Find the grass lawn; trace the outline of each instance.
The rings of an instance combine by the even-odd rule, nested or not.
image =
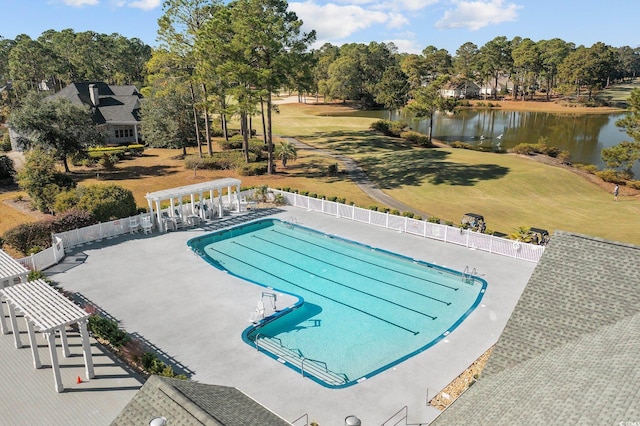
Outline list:
[[[338,152],[356,159],[366,171],[369,178],[388,194],[408,205],[437,217],[457,223],[464,212],[476,212],[484,215],[490,229],[510,234],[516,227],[529,226],[544,228],[550,231],[565,230],[616,240],[640,244],[640,227],[636,225],[640,212],[640,196],[623,196],[615,203],[609,189],[604,189],[566,168],[550,166],[525,157],[507,154],[496,154],[446,148],[429,149],[415,148],[399,140],[378,135],[367,129],[372,119],[356,117],[329,117],[336,107],[282,105],[276,119],[278,128],[294,129],[301,140],[317,147]],[[335,128],[346,121],[345,128]],[[307,116],[315,111],[315,117]]]
[[[567,230],[610,239],[640,244],[640,227],[636,224],[640,213],[640,196],[626,196],[623,186],[619,202],[613,202],[610,191],[587,180],[566,168],[550,166],[515,155],[484,153],[446,148],[426,149],[414,147],[402,141],[378,135],[368,129],[371,118],[336,115],[350,110],[343,105],[285,104],[279,106],[279,113],[274,115],[274,134],[297,137],[310,145],[344,154],[357,160],[373,182],[391,196],[416,209],[458,224],[464,212],[476,212],[485,215],[489,229],[507,233],[520,226],[534,226],[551,230]],[[278,162],[278,174],[274,176],[244,177],[231,171],[185,170],[179,150],[147,149],[143,157],[126,160],[118,164],[115,171],[105,172],[98,169],[74,168],[73,175],[80,184],[113,182],[132,190],[139,206],[146,207],[145,193],[223,177],[236,177],[242,180],[244,187],[266,185],[273,187],[306,190],[320,195],[344,197],[347,201],[363,207],[377,204],[344,175],[330,176],[326,173],[327,167],[336,161],[309,151],[300,149],[298,159],[283,169]],[[0,233],[19,223],[36,219],[25,212],[16,210],[4,203],[0,217]],[[0,192],[0,201],[15,197],[19,192]]]

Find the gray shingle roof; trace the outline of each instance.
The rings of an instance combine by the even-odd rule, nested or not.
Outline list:
[[[99,96],[99,104],[94,113],[94,121],[98,124],[103,124],[111,122],[124,123],[134,123],[140,120],[139,112],[140,106],[139,100],[140,95],[136,87],[132,85],[126,85],[122,86],[114,85],[109,85],[103,82],[83,82],[70,84],[57,93],[51,96],[51,98],[64,98],[76,105],[92,106],[89,90],[89,86],[92,84],[98,88]]]
[[[438,425],[461,424],[512,424],[525,421],[530,424],[618,424],[622,421],[640,421],[640,364],[638,360],[640,352],[640,247],[564,232],[556,232],[530,279],[489,360],[480,380],[461,397],[432,424]]]
[[[284,420],[261,405],[237,389],[232,387],[202,384],[197,382],[173,379],[156,376],[151,376],[137,394],[112,423],[112,426],[148,425],[150,420],[158,416],[167,418],[167,425],[196,425],[233,426],[290,426],[290,423]]]

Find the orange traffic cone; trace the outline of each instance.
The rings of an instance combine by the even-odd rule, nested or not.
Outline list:
[[[82,382],[82,380],[80,376],[77,376],[77,384],[81,384]]]

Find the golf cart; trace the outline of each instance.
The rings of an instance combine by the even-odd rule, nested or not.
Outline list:
[[[472,213],[465,213],[462,218],[461,223],[465,229],[470,229],[474,231],[484,232],[486,228],[486,224],[483,216],[478,214]]]
[[[547,230],[539,228],[537,228],[531,227],[529,233],[530,231],[531,239],[531,243],[541,245],[545,245],[549,242],[550,236]]]

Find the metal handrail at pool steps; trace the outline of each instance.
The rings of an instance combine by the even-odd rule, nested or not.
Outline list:
[[[313,376],[330,385],[336,386],[343,385],[349,382],[349,378],[344,374],[331,371],[324,362],[307,358],[305,358],[299,350],[288,348],[282,344],[281,340],[276,337],[271,338],[258,334],[254,340],[257,350],[262,350],[269,354],[274,355],[279,362],[286,362],[300,370],[304,378],[305,374]]]

